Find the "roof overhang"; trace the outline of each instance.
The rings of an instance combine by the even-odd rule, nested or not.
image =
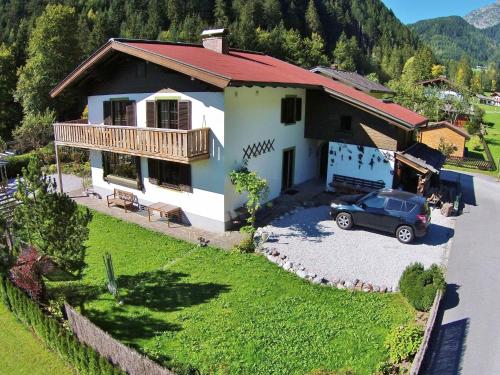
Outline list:
[[[445,127],[460,135],[461,135],[468,140],[470,137],[469,133],[464,129],[454,125],[446,121],[446,122],[429,123],[426,127],[421,128],[420,131],[424,132]]]
[[[403,129],[407,131],[411,131],[419,127],[424,126],[428,123],[427,119],[417,124],[412,124],[404,121],[385,112],[370,106],[363,102],[359,101],[347,96],[340,94],[340,93],[325,87],[322,87],[323,90],[330,95],[335,98],[372,114],[377,117],[381,118],[387,121],[391,124]]]
[[[88,58],[81,64],[55,87],[51,90],[50,95],[53,98],[57,97],[63,90],[79,81],[88,74],[91,69],[115,52],[121,52],[175,71],[179,72],[208,83],[220,88],[225,88],[231,82],[230,78],[174,59],[145,50],[137,47],[131,46],[118,40],[110,39],[109,41]]]
[[[437,150],[433,149],[422,143],[416,143],[402,152],[396,152],[395,159],[409,166],[422,174],[426,174],[431,173],[438,174],[446,159],[442,153]]]

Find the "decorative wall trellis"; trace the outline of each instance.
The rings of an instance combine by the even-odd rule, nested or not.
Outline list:
[[[274,145],[275,139],[271,139],[260,142],[252,144],[254,145],[249,145],[243,149],[243,159],[248,160],[254,157],[254,158],[266,153],[270,152],[275,150]]]

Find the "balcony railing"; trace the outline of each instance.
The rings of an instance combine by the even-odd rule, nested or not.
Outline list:
[[[184,163],[189,163],[196,160],[209,158],[209,128],[203,128],[188,130],[163,129],[106,125],[98,125],[70,122],[54,124],[54,135],[56,144],[90,149],[128,154],[138,156]]]

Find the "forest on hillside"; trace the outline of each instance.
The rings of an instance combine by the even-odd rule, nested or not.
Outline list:
[[[186,42],[200,42],[200,35],[203,29],[214,27],[227,27],[230,31],[230,46],[239,48],[264,52],[307,68],[334,63],[347,70],[356,70],[366,74],[371,73],[383,82],[401,76],[405,62],[420,48],[419,39],[388,10],[380,0],[90,0],[0,0],[0,128],[0,137],[9,138],[12,128],[27,114],[42,114],[48,108],[55,110],[55,115],[60,118],[75,116],[80,109],[71,94],[50,103],[47,92],[81,61],[112,37],[151,39]],[[57,58],[57,67],[50,59]]]

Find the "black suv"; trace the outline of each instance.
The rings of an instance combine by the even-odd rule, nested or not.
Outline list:
[[[351,229],[353,225],[357,225],[395,234],[398,240],[403,243],[407,244],[413,241],[415,237],[422,237],[426,235],[427,229],[430,222],[430,212],[425,198],[414,194],[402,191],[389,189],[383,189],[368,194],[361,197],[347,198],[342,201],[332,203],[330,213],[331,217],[335,219],[339,227],[346,230]]]

